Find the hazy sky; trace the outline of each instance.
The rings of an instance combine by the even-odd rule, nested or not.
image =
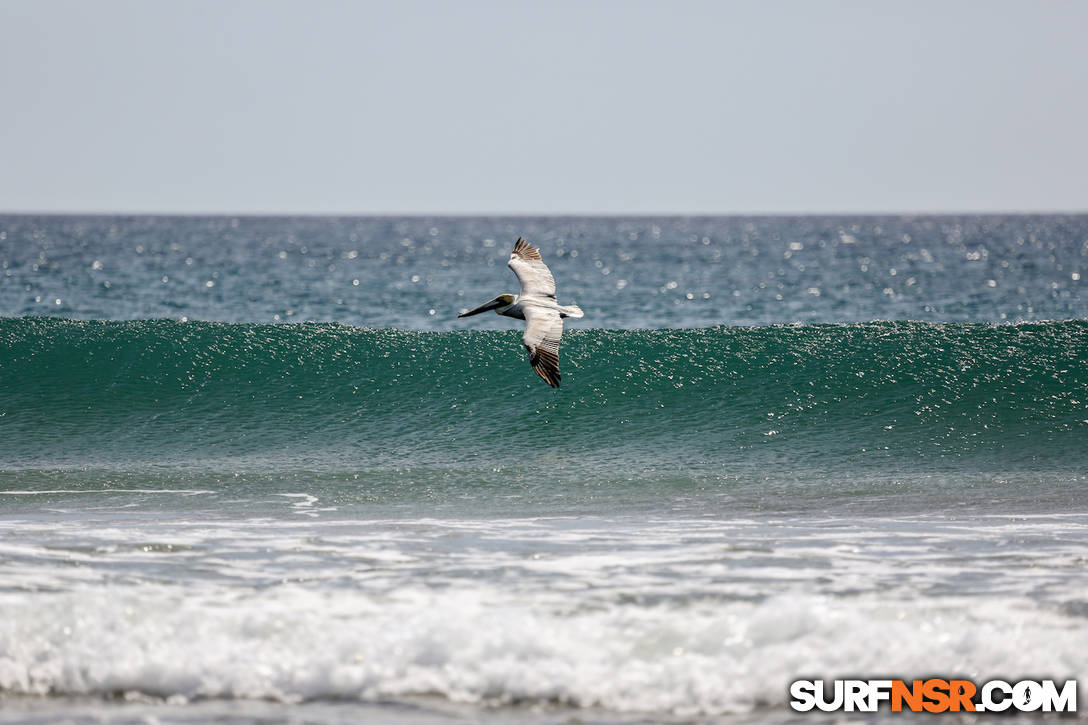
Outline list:
[[[506,2],[146,2],[0,2],[0,211],[250,212],[257,213],[545,212],[689,213],[1088,210],[1088,2]]]

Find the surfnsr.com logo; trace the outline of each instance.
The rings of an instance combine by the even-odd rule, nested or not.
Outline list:
[[[822,680],[796,680],[790,685],[791,709],[805,713],[815,708],[822,711],[877,712],[886,702],[894,713],[903,711],[935,713],[952,712],[1003,712],[1011,710],[1023,712],[1077,712],[1077,680],[1068,680],[1059,686],[1054,680],[1024,680],[1012,683],[1001,680],[990,680],[980,685],[968,680],[931,678],[925,680],[849,679],[826,682]]]

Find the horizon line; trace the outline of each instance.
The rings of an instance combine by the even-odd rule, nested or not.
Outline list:
[[[269,212],[257,211],[135,211],[101,210],[92,211],[74,210],[20,210],[16,211],[0,210],[0,216],[139,217],[183,217],[202,218],[215,217],[270,218],[326,217],[339,218],[461,218],[484,217],[507,218],[679,218],[750,217],[773,218],[796,217],[944,217],[967,216],[1077,216],[1088,215],[1088,208],[1077,210],[1062,209],[1042,210],[1023,209],[1017,210],[904,211],[733,211],[715,212],[711,211],[689,212],[670,211],[652,212],[621,212],[611,211],[587,212],[493,211],[489,212],[439,211],[392,211],[388,212],[368,211],[336,212],[296,211]]]

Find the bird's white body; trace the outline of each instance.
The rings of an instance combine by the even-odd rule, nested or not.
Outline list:
[[[537,248],[519,237],[507,263],[519,280],[522,289],[518,295],[504,294],[470,311],[462,312],[459,317],[474,315],[491,309],[501,315],[527,321],[522,341],[529,354],[530,362],[535,372],[552,387],[559,387],[558,349],[563,327],[562,318],[581,318],[584,312],[576,305],[561,306],[556,301],[554,277],[542,260]]]
[[[522,320],[526,320],[524,307],[532,307],[545,310],[553,310],[558,312],[560,318],[581,318],[584,314],[577,305],[565,306],[558,305],[554,300],[548,300],[535,297],[522,298],[518,295],[514,295],[514,303],[494,310],[500,315]]]

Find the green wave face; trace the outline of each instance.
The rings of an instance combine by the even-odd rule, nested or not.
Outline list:
[[[928,470],[1083,472],[1088,464],[1088,322],[1076,321],[998,325],[899,323],[676,330],[570,330],[560,353],[564,387],[553,391],[534,376],[523,355],[518,331],[445,333],[356,328],[333,324],[267,325],[150,320],[127,322],[77,321],[48,318],[0,319],[0,465],[9,470],[80,466],[138,470],[149,463],[169,469],[349,471],[419,467],[447,472],[511,469],[551,481],[608,481],[669,474],[818,473],[827,479],[862,472],[908,471],[922,460]]]

